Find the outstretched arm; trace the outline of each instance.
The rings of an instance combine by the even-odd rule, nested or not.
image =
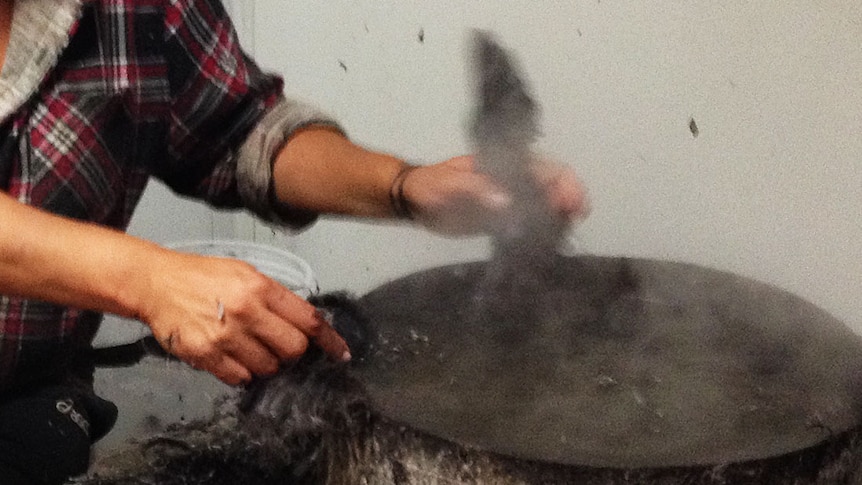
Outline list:
[[[391,199],[394,181],[405,165],[404,161],[392,156],[368,150],[352,143],[335,130],[325,127],[309,127],[293,134],[276,159],[273,170],[275,194],[279,202],[314,212],[377,218],[390,218],[396,216]],[[402,192],[416,221],[434,231],[451,235],[467,235],[484,231],[509,204],[509,195],[487,176],[475,171],[472,157],[464,156],[431,165],[417,167],[401,178]],[[550,207],[565,221],[574,221],[590,212],[586,194],[574,172],[554,163],[537,161],[534,168],[535,177],[545,189]]]

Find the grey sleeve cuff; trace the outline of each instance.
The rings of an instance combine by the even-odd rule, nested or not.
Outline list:
[[[279,203],[274,196],[273,175],[273,165],[277,155],[292,133],[297,130],[310,125],[325,125],[343,132],[335,120],[313,106],[282,97],[273,107],[268,110],[250,134],[237,153],[237,181],[239,194],[245,206],[263,220],[278,225],[298,229],[316,220],[316,214]]]

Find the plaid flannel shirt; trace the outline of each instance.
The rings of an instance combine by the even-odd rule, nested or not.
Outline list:
[[[158,177],[179,194],[202,199],[217,207],[247,207],[269,221],[299,224],[310,222],[310,215],[270,204],[271,159],[291,131],[306,124],[334,123],[310,107],[282,98],[282,79],[264,73],[240,50],[232,24],[218,0],[17,0],[9,48],[0,81],[0,188],[20,201],[68,217],[125,229],[150,175]],[[93,313],[32,300],[0,296],[0,391],[48,380],[64,379],[82,360],[102,317]]]

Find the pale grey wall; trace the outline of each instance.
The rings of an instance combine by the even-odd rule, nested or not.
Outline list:
[[[862,122],[859,80],[862,76],[862,4],[856,0],[725,0],[582,1],[490,0],[328,0],[313,2],[258,0],[251,2],[254,49],[261,64],[285,75],[289,93],[314,101],[336,114],[356,140],[409,157],[433,161],[469,150],[463,131],[470,111],[470,91],[464,58],[469,28],[489,28],[519,56],[544,111],[541,150],[576,168],[590,187],[595,209],[591,219],[571,235],[575,245],[586,252],[665,258],[699,263],[774,282],[817,303],[862,330],[862,230],[858,221],[862,210]],[[297,238],[269,238],[309,259],[327,289],[347,288],[362,292],[385,280],[429,265],[484,256],[483,241],[447,241],[407,230],[325,221]],[[695,139],[687,125],[694,117],[701,133]]]

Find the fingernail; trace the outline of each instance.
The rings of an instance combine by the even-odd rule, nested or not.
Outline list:
[[[342,354],[341,358],[342,362],[347,362],[351,361],[352,357],[351,353],[347,350]]]

